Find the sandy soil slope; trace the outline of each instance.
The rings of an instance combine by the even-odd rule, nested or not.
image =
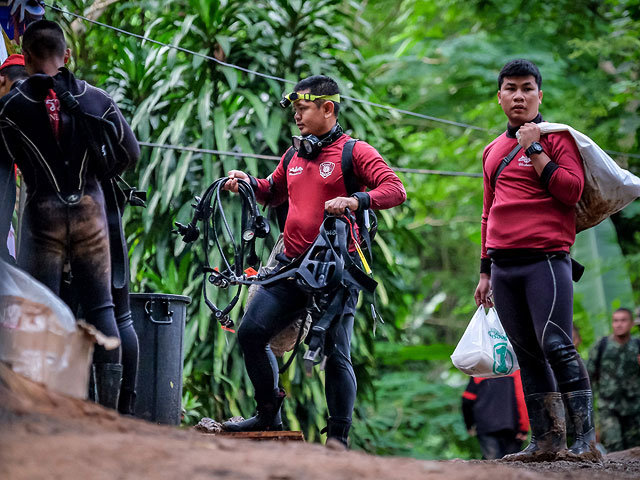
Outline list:
[[[339,452],[317,445],[296,443],[260,442],[227,439],[176,428],[158,426],[137,420],[122,417],[97,405],[57,395],[36,384],[15,376],[6,369],[0,369],[0,476],[3,480],[76,479],[98,480],[143,479],[197,480],[204,479],[258,479],[263,480],[368,479],[495,480],[590,479],[640,479],[640,448],[609,455],[603,465],[562,462],[506,465],[498,462],[467,461],[420,461],[411,459],[378,457],[356,452]]]

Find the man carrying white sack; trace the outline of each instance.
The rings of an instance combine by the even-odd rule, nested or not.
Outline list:
[[[544,461],[570,457],[598,461],[601,457],[595,448],[592,393],[587,371],[572,342],[573,297],[572,268],[569,250],[575,239],[576,227],[576,205],[581,197],[584,185],[583,162],[574,140],[568,131],[541,136],[538,124],[543,121],[538,110],[543,97],[540,71],[531,61],[513,60],[504,66],[498,78],[498,100],[508,119],[507,130],[486,147],[483,155],[484,201],[482,220],[482,254],[480,280],[475,292],[476,305],[495,306],[520,364],[526,403],[532,430],[532,441],[524,451],[504,457],[505,460]],[[575,427],[575,442],[567,451],[566,438],[565,405]]]

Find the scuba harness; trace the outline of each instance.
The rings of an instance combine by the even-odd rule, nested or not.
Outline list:
[[[229,178],[220,178],[211,184],[201,198],[196,197],[194,218],[186,225],[176,222],[176,229],[172,231],[181,235],[186,243],[194,242],[199,236],[198,222],[203,221],[205,265],[203,269],[203,295],[206,304],[220,324],[222,329],[233,332],[234,323],[229,314],[239,300],[242,285],[269,285],[282,280],[295,281],[297,286],[310,296],[306,310],[313,320],[307,341],[309,349],[304,356],[305,370],[309,376],[314,365],[325,361],[325,337],[330,328],[342,319],[346,303],[352,291],[365,290],[373,294],[378,283],[370,276],[371,271],[357,238],[358,233],[372,260],[371,241],[377,230],[376,216],[368,208],[358,209],[355,215],[347,209],[342,216],[325,215],[316,239],[306,251],[295,259],[291,259],[280,253],[278,267],[267,272],[258,272],[252,268],[244,269],[245,257],[248,264],[255,266],[258,260],[255,250],[255,237],[264,238],[269,234],[269,223],[259,212],[254,191],[250,184],[243,180],[238,180],[238,192],[242,200],[241,240],[237,243],[222,206],[220,192]],[[342,158],[343,177],[348,196],[359,192],[360,187],[353,173],[352,155],[356,139],[349,139],[343,147]],[[221,309],[208,299],[206,288],[207,282],[220,288],[238,285],[237,291],[227,306]],[[233,261],[229,262],[220,243],[218,232],[222,228],[233,246]],[[222,259],[222,268],[212,268],[209,261],[210,235]],[[284,372],[294,359],[303,336],[303,321],[292,354],[280,371]],[[282,159],[285,171],[297,150],[295,142]],[[331,143],[342,135],[341,127],[337,124],[323,141],[331,137]],[[284,230],[283,211],[286,220],[286,205],[276,208],[281,230]],[[376,322],[378,317],[372,304],[372,313]]]
[[[225,215],[220,196],[223,187],[229,179],[225,177],[215,181],[210,185],[201,198],[195,197],[196,203],[192,205],[195,209],[194,217],[189,224],[185,225],[175,221],[176,228],[172,231],[182,236],[185,243],[191,243],[198,239],[200,232],[197,223],[202,220],[204,228],[204,237],[203,246],[205,258],[203,292],[205,303],[220,323],[223,329],[232,331],[234,324],[228,314],[238,302],[243,284],[247,284],[248,278],[256,273],[253,269],[243,271],[243,266],[246,255],[248,264],[255,265],[259,261],[255,249],[255,237],[264,238],[269,234],[270,229],[268,221],[259,213],[255,196],[252,188],[246,181],[238,180],[238,191],[243,202],[241,231],[241,240],[236,242],[234,235]],[[218,308],[207,296],[206,281],[220,288],[227,288],[231,285],[238,285],[236,293],[228,305],[222,309]],[[227,235],[231,242],[234,252],[233,264],[229,262],[221,246],[218,235],[218,223],[216,219],[216,212],[218,212]],[[209,248],[211,235],[225,266],[223,270],[212,268],[209,262]]]
[[[309,294],[307,313],[311,314],[312,322],[309,339],[309,349],[304,357],[306,373],[310,375],[313,365],[320,363],[324,357],[324,344],[327,330],[342,318],[345,303],[350,290],[364,290],[373,293],[378,283],[360,267],[364,257],[360,256],[360,263],[349,251],[350,240],[357,244],[355,233],[355,218],[348,210],[341,216],[326,216],[320,227],[318,236],[312,245],[300,256],[290,261],[281,260],[279,267],[266,273],[259,273],[252,269],[243,269],[245,257],[249,263],[254,265],[258,262],[255,253],[255,237],[267,237],[269,230],[265,217],[256,215],[257,210],[253,190],[247,182],[238,180],[239,192],[243,201],[242,241],[236,242],[220,202],[220,191],[229,178],[221,178],[212,184],[194,206],[196,211],[191,222],[187,226],[177,222],[174,232],[183,236],[183,241],[191,243],[199,237],[198,221],[204,221],[204,247],[205,258],[203,292],[205,302],[224,330],[233,332],[234,323],[229,314],[239,300],[242,285],[269,285],[281,280],[292,280],[303,291]],[[220,308],[207,297],[206,282],[221,288],[238,285],[235,295],[226,307]],[[225,256],[216,231],[222,224],[234,248],[234,263],[229,262]],[[210,234],[219,251],[224,265],[222,269],[212,268],[208,259]],[[302,324],[292,355],[280,371],[285,371],[294,359],[302,336]],[[255,224],[264,225],[256,229],[254,234],[247,234]],[[216,221],[216,210],[223,221]]]

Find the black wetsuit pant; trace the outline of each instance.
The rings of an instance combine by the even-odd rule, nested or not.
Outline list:
[[[18,265],[49,288],[57,295],[61,294],[63,268],[68,258],[70,264],[78,299],[82,307],[86,320],[106,335],[120,338],[115,320],[111,289],[111,266],[109,245],[103,195],[96,183],[87,185],[85,192],[77,204],[65,205],[55,194],[38,196],[29,199],[26,205],[18,261]],[[120,363],[120,348],[108,351],[97,345],[94,352],[94,363]]]
[[[126,283],[122,288],[112,288],[113,301],[115,306],[115,317],[121,342],[123,372],[121,389],[130,393],[134,393],[136,389],[139,353],[139,347],[138,338],[133,325],[133,321],[130,307],[129,286],[128,279]]]
[[[255,390],[255,397],[258,404],[269,402],[278,386],[278,366],[277,361],[269,345],[269,340],[302,314],[307,306],[308,294],[303,291],[292,280],[284,280],[258,290],[249,305],[238,331],[238,338],[244,357],[246,368]],[[330,417],[338,421],[351,422],[357,387],[357,383],[350,356],[350,346],[353,327],[355,306],[357,302],[357,292],[350,292],[342,319],[329,330],[325,341],[326,367],[325,394]]]
[[[514,348],[521,370],[525,395],[559,391],[563,393],[581,390],[590,390],[589,378],[583,362],[572,343],[573,309],[573,289],[570,257],[565,254],[549,254],[541,260],[519,264],[515,261],[492,263],[491,278],[495,306],[502,324]]]

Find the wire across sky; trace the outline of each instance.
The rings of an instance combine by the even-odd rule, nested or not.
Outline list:
[[[166,43],[101,22],[73,12],[68,11],[54,5],[44,4],[48,7],[65,15],[69,15],[93,24],[170,49],[206,59],[226,68],[231,68],[246,73],[287,84],[296,84],[284,78],[264,73],[222,61],[212,56],[171,44]],[[405,115],[462,128],[491,133],[493,132],[486,128],[420,113],[353,97],[342,95],[342,98],[358,103]],[[201,149],[197,148],[148,142],[140,142],[140,145],[152,148],[158,148],[188,151],[218,155],[225,155],[239,157],[246,157],[270,160],[279,160],[279,157],[257,154]],[[393,168],[399,172],[410,173],[476,177],[483,177],[480,173],[457,172],[451,172],[436,170],[404,168]],[[618,156],[625,156],[633,158],[640,158],[639,154],[605,150],[608,154]]]

